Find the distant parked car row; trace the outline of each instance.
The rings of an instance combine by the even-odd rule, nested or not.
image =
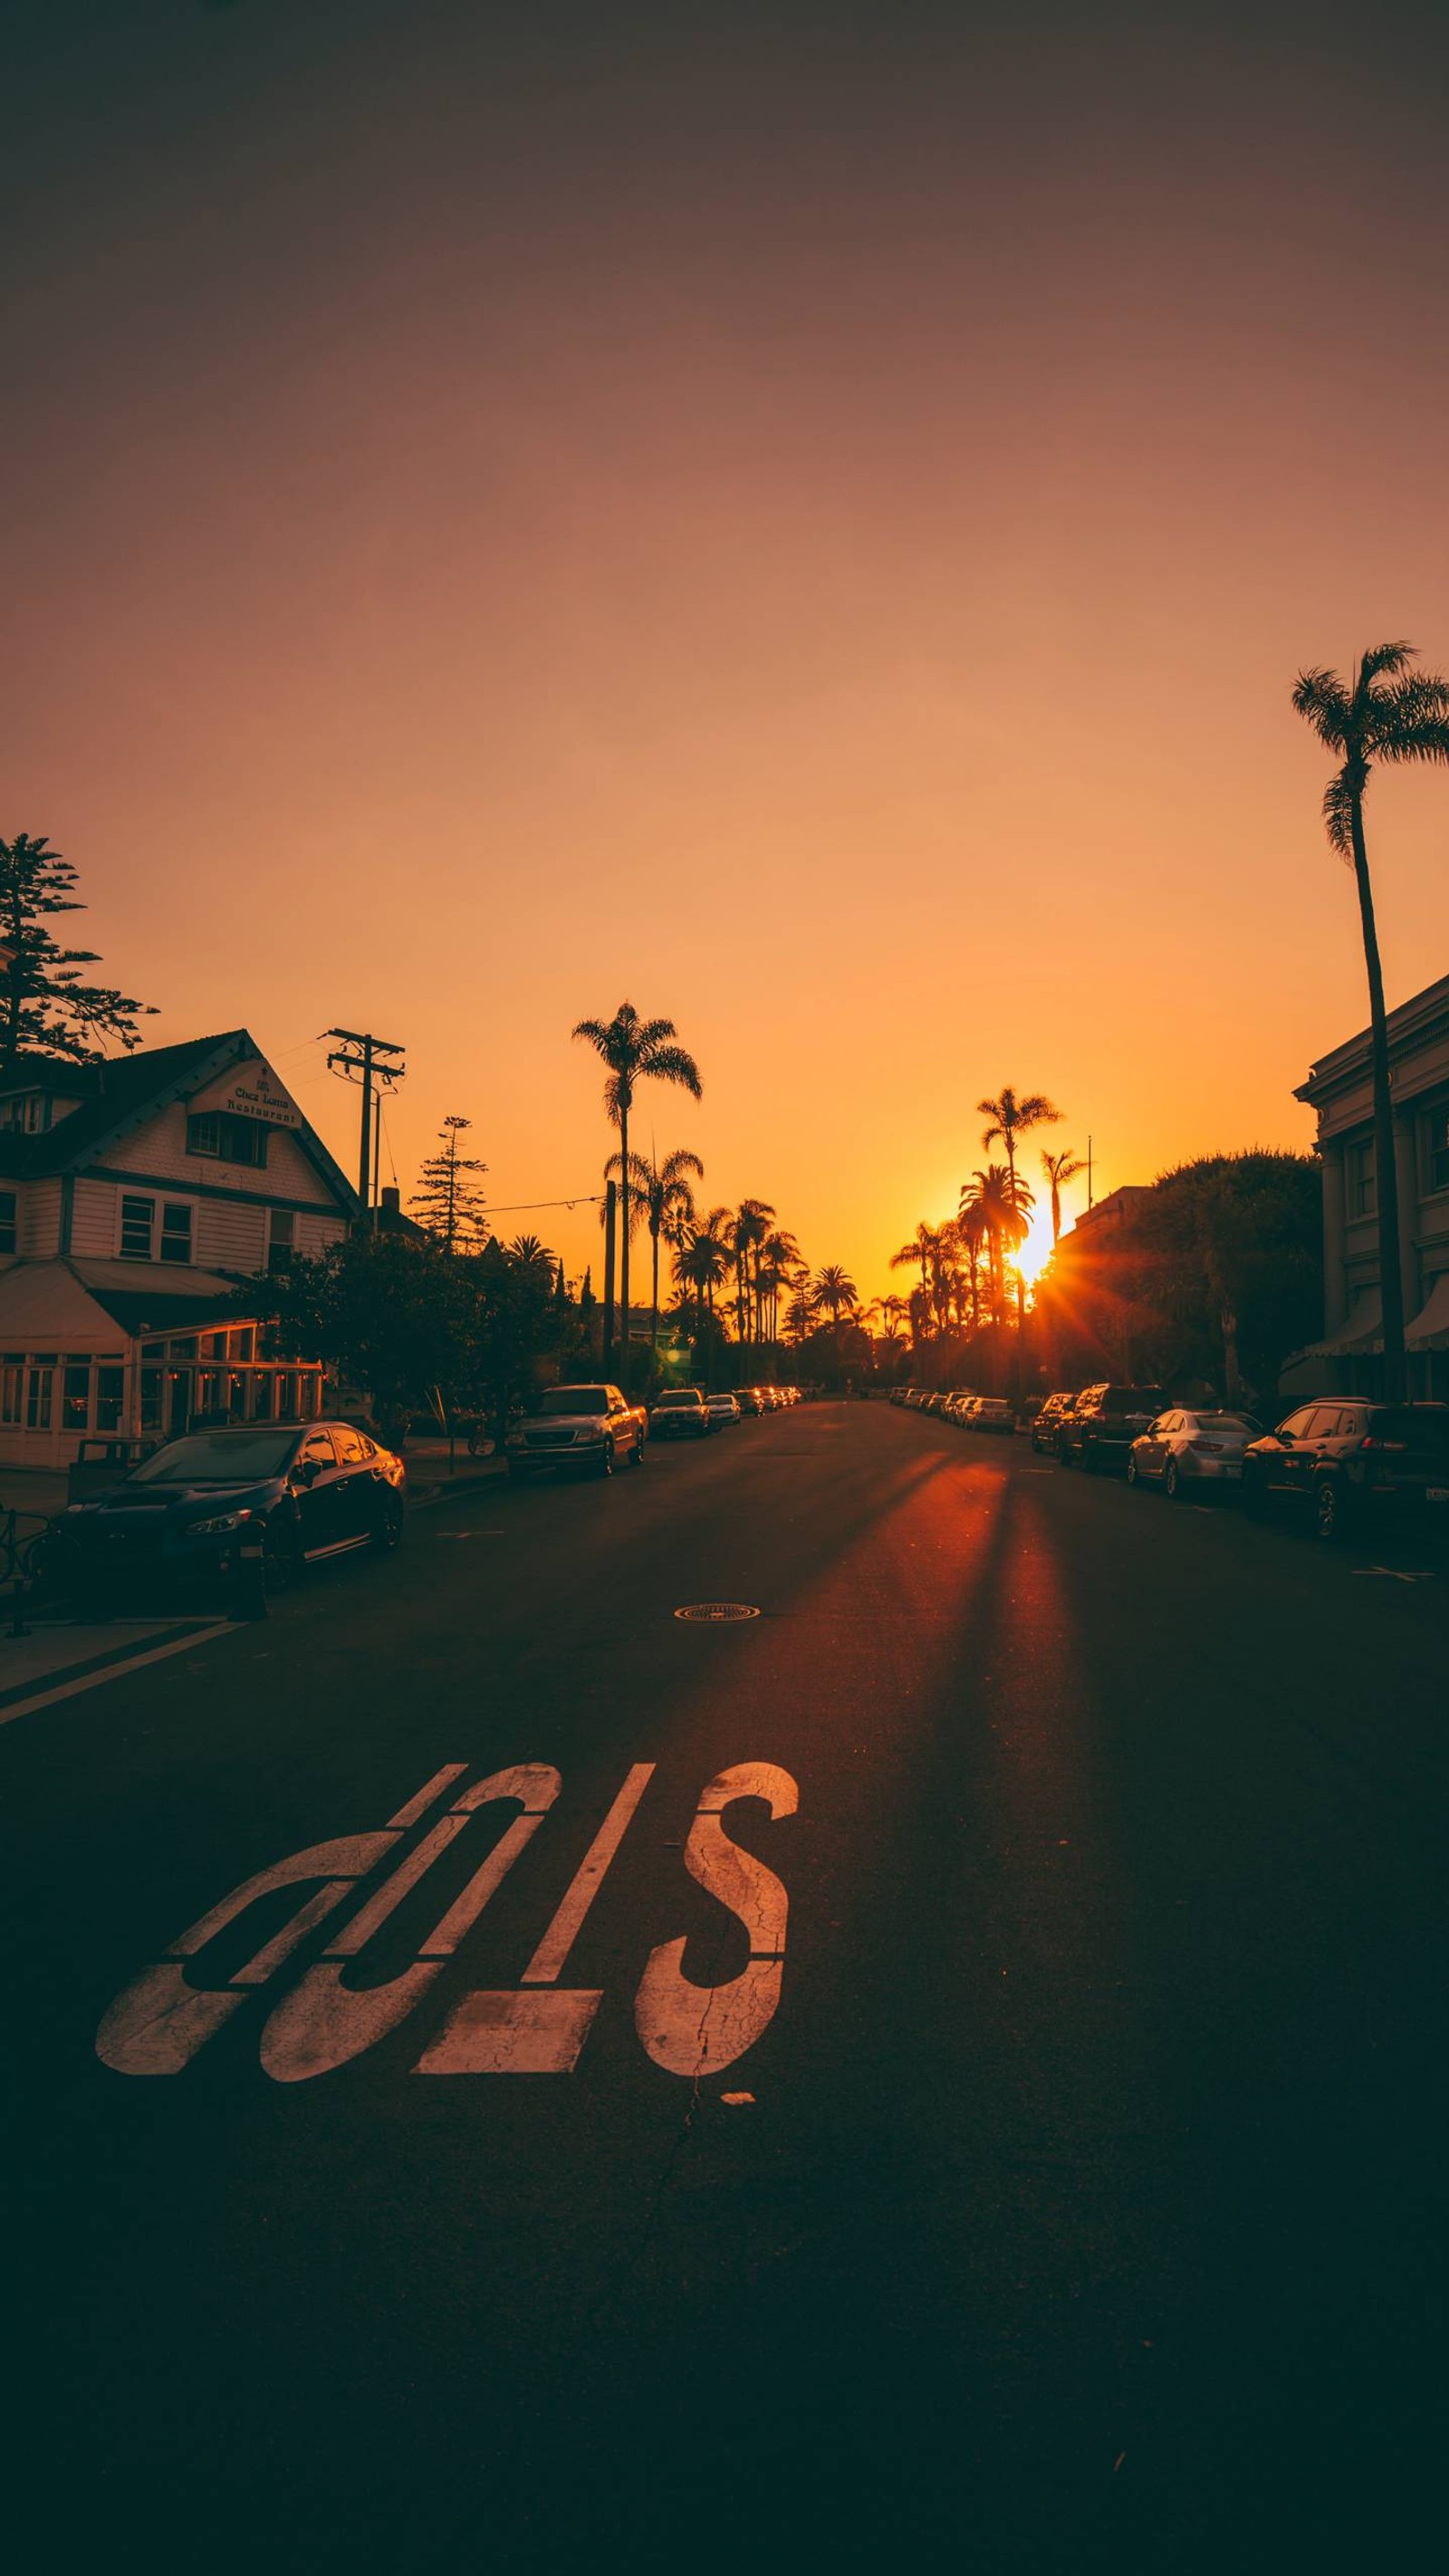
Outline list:
[[[1169,1501],[1183,1495],[1237,1497],[1253,1517],[1297,1519],[1325,1540],[1360,1535],[1407,1516],[1438,1518],[1449,1531],[1449,1404],[1426,1401],[1390,1406],[1362,1397],[1327,1397],[1299,1406],[1271,1431],[1244,1409],[1169,1405],[1159,1386],[1101,1382],[1079,1391],[1053,1391],[1023,1423],[1034,1449],[1088,1474],[1121,1469],[1132,1487],[1154,1487]],[[897,1387],[892,1402],[969,1428],[1016,1428],[1015,1414],[1005,1399]]]
[[[515,1483],[570,1469],[609,1478],[620,1464],[635,1469],[643,1467],[648,1440],[704,1439],[746,1416],[782,1409],[800,1400],[800,1389],[770,1385],[709,1394],[697,1387],[664,1390],[651,1406],[631,1404],[616,1385],[602,1384],[549,1387],[538,1397],[533,1411],[511,1427],[505,1445],[509,1476]]]
[[[973,1390],[932,1391],[908,1387],[892,1389],[890,1401],[924,1413],[936,1415],[959,1428],[1012,1434],[1016,1427],[1015,1410],[1006,1398],[979,1395]]]
[[[1449,1406],[1439,1401],[1383,1405],[1364,1397],[1327,1397],[1300,1405],[1270,1431],[1246,1410],[1169,1404],[1161,1387],[1102,1382],[1079,1391],[1049,1394],[1027,1424],[1033,1449],[1089,1474],[1121,1469],[1132,1487],[1155,1487],[1168,1501],[1182,1496],[1238,1498],[1253,1517],[1298,1520],[1324,1540],[1363,1535],[1409,1516],[1437,1517],[1449,1531]],[[981,1421],[962,1397],[906,1389],[892,1399],[957,1422]]]

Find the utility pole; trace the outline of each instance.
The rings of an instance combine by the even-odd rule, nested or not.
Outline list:
[[[614,1179],[607,1179],[605,1195],[605,1255],[602,1354],[605,1360],[610,1359],[613,1350],[618,1186]]]
[[[362,1097],[358,1195],[365,1214],[375,1205],[380,1133],[380,1096],[377,1111],[376,1147],[374,1139],[374,1085],[380,1093],[405,1075],[404,1045],[379,1039],[370,1033],[358,1033],[334,1027],[326,1035],[339,1041],[339,1048],[327,1056],[328,1067],[350,1081],[361,1077]]]
[[[1093,1141],[1090,1132],[1087,1139],[1087,1173],[1088,1195],[1088,1211],[1093,1207]]]

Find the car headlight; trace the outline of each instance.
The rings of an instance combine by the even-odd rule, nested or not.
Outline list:
[[[580,1428],[575,1435],[576,1439],[587,1442],[601,1440],[604,1436],[603,1425],[591,1423]]]
[[[186,1535],[206,1535],[223,1534],[233,1531],[251,1517],[249,1510],[243,1509],[210,1517],[187,1524]]]

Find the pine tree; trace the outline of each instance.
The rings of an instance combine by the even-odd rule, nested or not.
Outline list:
[[[440,1151],[421,1166],[419,1186],[409,1203],[421,1223],[450,1253],[480,1249],[490,1232],[482,1184],[469,1176],[485,1173],[488,1167],[483,1161],[461,1156],[458,1150],[460,1134],[472,1124],[466,1117],[452,1115],[445,1118],[439,1139]]]
[[[44,924],[49,917],[86,907],[75,893],[76,869],[42,837],[20,833],[10,843],[0,839],[0,1074],[12,1074],[22,1053],[35,1053],[84,1062],[105,1056],[107,1039],[129,1052],[141,1043],[135,1020],[155,1011],[114,989],[85,983],[76,970],[99,961],[99,953],[60,947]]]

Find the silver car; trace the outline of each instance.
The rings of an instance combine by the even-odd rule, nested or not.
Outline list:
[[[717,1430],[728,1424],[737,1423],[741,1418],[741,1409],[737,1398],[731,1393],[716,1393],[706,1399],[712,1429]]]
[[[635,1469],[644,1466],[645,1419],[640,1409],[631,1406],[616,1386],[603,1384],[550,1387],[537,1398],[535,1411],[510,1429],[505,1445],[509,1478],[518,1483],[545,1473],[578,1468],[602,1477],[612,1476],[619,1458]]]
[[[1133,1442],[1128,1454],[1127,1477],[1129,1484],[1156,1483],[1169,1500],[1186,1490],[1237,1489],[1242,1483],[1244,1448],[1260,1434],[1260,1427],[1248,1414],[1223,1410],[1174,1408],[1160,1415],[1145,1433]]]

